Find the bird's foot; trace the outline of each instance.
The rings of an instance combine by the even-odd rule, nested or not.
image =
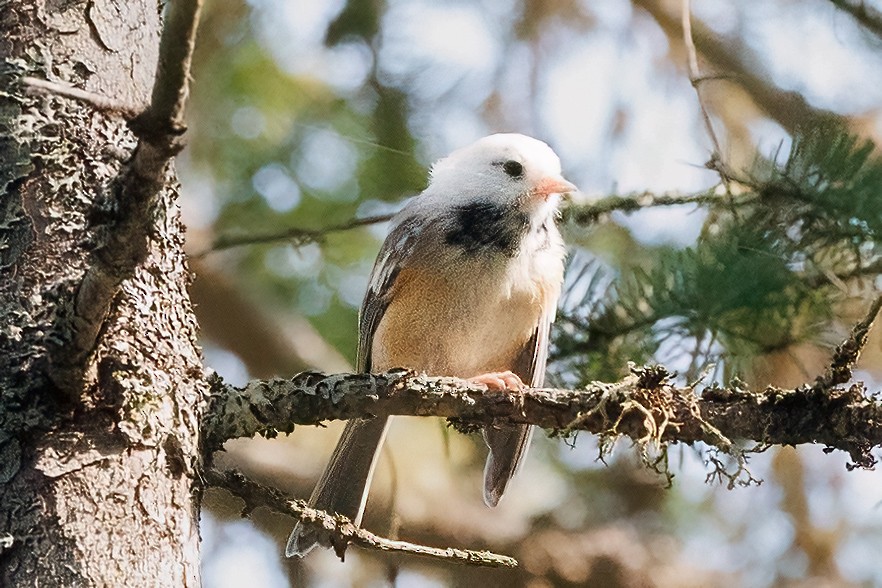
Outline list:
[[[509,371],[482,374],[469,379],[470,382],[486,385],[489,390],[498,391],[509,391],[513,393],[515,405],[522,414],[524,413],[525,397],[523,392],[527,387],[518,375]]]
[[[520,391],[526,386],[518,375],[510,371],[505,371],[501,372],[493,372],[479,375],[468,379],[469,382],[485,385],[488,389],[496,391],[508,390],[515,391]]]
[[[493,372],[479,375],[468,379],[469,382],[485,385],[489,390],[496,391],[509,391],[513,393],[515,399],[514,402],[523,415],[524,410],[525,398],[523,392],[526,386],[518,375],[510,371],[504,371],[502,372]]]

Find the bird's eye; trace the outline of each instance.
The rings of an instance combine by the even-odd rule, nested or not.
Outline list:
[[[520,178],[523,174],[524,169],[522,164],[517,161],[513,160],[507,160],[503,165],[503,169],[507,175],[513,178]]]

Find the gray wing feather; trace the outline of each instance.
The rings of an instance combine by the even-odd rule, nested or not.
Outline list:
[[[509,482],[521,467],[532,437],[533,425],[502,426],[498,427],[489,425],[483,428],[483,435],[485,442],[490,450],[484,472],[484,501],[488,506],[495,507],[504,493]],[[549,341],[550,328],[554,318],[557,303],[553,300],[540,320],[535,332],[524,348],[512,370],[526,383],[533,387],[542,387],[544,383]]]
[[[348,516],[357,526],[361,522],[370,484],[389,423],[389,418],[353,419],[348,422],[327,466],[309,501],[311,507]],[[415,227],[406,221],[395,227],[384,242],[372,271],[368,288],[360,310],[357,367],[358,372],[369,372],[371,368],[371,351],[374,334],[392,298],[395,280],[413,250],[412,240],[415,234]],[[290,535],[286,548],[286,556],[303,556],[319,544],[320,540],[314,529],[298,522]]]

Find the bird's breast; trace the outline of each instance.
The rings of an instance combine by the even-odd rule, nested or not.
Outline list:
[[[468,378],[482,373],[512,369],[517,358],[546,314],[546,306],[556,304],[563,269],[561,259],[551,260],[550,267],[536,267],[542,258],[532,257],[503,264],[474,264],[470,267],[458,267],[457,271],[439,271],[425,267],[403,268],[395,281],[392,299],[379,324],[372,342],[371,371],[382,371],[395,367],[405,367],[437,375],[448,375]]]

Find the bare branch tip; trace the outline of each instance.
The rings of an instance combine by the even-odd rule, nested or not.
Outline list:
[[[879,294],[873,301],[864,317],[854,325],[848,338],[835,349],[830,365],[823,376],[818,377],[814,387],[819,390],[826,391],[834,387],[847,383],[853,377],[853,369],[859,358],[861,352],[867,341],[869,333],[882,307],[882,294]]]
[[[94,110],[104,113],[118,115],[126,120],[130,120],[137,116],[144,108],[118,101],[103,95],[87,91],[70,85],[30,76],[19,77],[19,81],[29,93],[54,95],[70,99],[91,106]]]
[[[196,255],[199,258],[214,252],[245,246],[254,245],[283,243],[287,242],[291,247],[298,248],[313,243],[321,243],[328,235],[388,221],[392,219],[393,214],[382,214],[366,217],[356,217],[340,223],[327,226],[320,229],[310,229],[293,227],[270,233],[247,235],[219,235],[210,246]]]
[[[434,558],[471,566],[514,568],[519,564],[516,559],[484,550],[478,551],[448,547],[439,548],[385,538],[358,527],[345,517],[310,508],[303,501],[286,499],[278,490],[264,486],[251,480],[240,472],[233,470],[221,471],[211,467],[205,473],[205,480],[208,485],[226,489],[244,501],[243,517],[259,507],[265,507],[297,519],[302,523],[316,529],[321,537],[321,542],[333,548],[337,556],[343,561],[348,545],[354,545],[362,548]]]
[[[691,0],[682,0],[681,19],[684,44],[686,48],[688,59],[689,80],[696,93],[703,121],[712,144],[713,150],[711,161],[720,161],[722,152],[721,145],[713,125],[711,118],[700,89],[700,84],[710,78],[702,76],[699,65],[697,49],[693,37],[691,14]],[[707,165],[707,167],[718,172],[727,192],[730,193],[729,178],[722,172],[720,167]]]

